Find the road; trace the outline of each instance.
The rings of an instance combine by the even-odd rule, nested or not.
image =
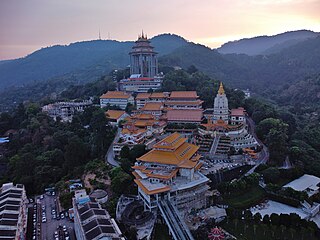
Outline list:
[[[250,133],[258,142],[263,147],[260,153],[255,166],[248,171],[245,175],[246,176],[247,176],[253,173],[257,167],[261,164],[266,164],[269,159],[269,153],[268,149],[263,143],[257,136],[255,130],[255,124],[253,120],[249,117],[246,117],[246,118],[248,125],[248,129]]]
[[[113,149],[114,143],[118,142],[119,136],[120,136],[121,128],[118,128],[116,135],[113,142],[110,146],[105,157],[106,163],[107,161],[110,165],[115,166],[120,166],[118,162],[115,159],[114,153]]]

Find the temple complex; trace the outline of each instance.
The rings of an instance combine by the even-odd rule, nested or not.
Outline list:
[[[164,76],[158,73],[158,67],[157,52],[154,51],[154,47],[150,45],[150,42],[145,34],[142,33],[138,38],[133,47],[131,52],[129,53],[130,57],[130,77],[126,79],[122,79],[119,83],[119,90],[129,92],[147,92],[151,89],[156,90],[161,88],[163,77]]]
[[[244,108],[233,109],[229,110],[228,105],[228,101],[222,83],[220,83],[219,89],[214,101],[213,109],[207,109],[204,111],[204,115],[208,122],[200,125],[198,129],[197,143],[200,147],[200,151],[212,155],[227,154],[233,146],[235,151],[242,149],[246,149],[250,156],[255,156],[251,148],[255,148],[259,145],[255,137],[250,134],[246,120],[246,113]]]

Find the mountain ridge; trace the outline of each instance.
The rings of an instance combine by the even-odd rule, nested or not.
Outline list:
[[[286,48],[287,45],[284,43],[290,43],[287,41],[293,40],[292,45],[299,42],[307,39],[316,37],[320,35],[320,33],[315,32],[308,30],[298,30],[296,31],[290,31],[270,36],[266,35],[249,38],[245,38],[238,40],[228,42],[224,44],[219,48],[217,49],[219,53],[226,54],[233,54],[231,53],[240,54],[246,54],[252,56],[262,54],[268,54],[276,45],[281,46],[281,49]]]

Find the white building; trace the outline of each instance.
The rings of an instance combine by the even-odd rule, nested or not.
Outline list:
[[[129,103],[133,105],[134,103],[134,99],[132,95],[121,91],[109,91],[101,96],[100,97],[100,107],[102,108],[108,106],[117,106],[122,109],[125,109]]]
[[[58,102],[51,104],[46,105],[42,107],[42,112],[46,113],[56,121],[59,117],[60,118],[62,122],[71,122],[74,114],[77,112],[83,112],[85,108],[90,106],[93,104],[91,99],[80,102],[71,101],[69,102]]]
[[[215,123],[219,120],[222,120],[227,123],[229,119],[229,115],[228,100],[225,93],[222,83],[221,81],[220,86],[218,92],[214,100],[214,106],[213,119],[212,119],[214,124]]]
[[[24,185],[20,184],[7,183],[2,185],[0,192],[0,239],[4,240],[8,239],[18,239],[22,240],[26,239],[27,215],[27,211],[26,207],[27,203],[26,191],[25,190]]]

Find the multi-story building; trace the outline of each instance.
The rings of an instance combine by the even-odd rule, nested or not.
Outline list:
[[[202,105],[203,101],[200,100],[198,95],[197,95],[196,91],[174,91],[172,92],[168,92],[146,93],[141,93],[137,95],[136,100],[137,109],[139,109],[143,107],[146,103],[155,102],[162,102],[166,110],[175,109],[185,110],[196,109],[202,109]]]
[[[163,103],[159,102],[147,102],[139,111],[140,113],[145,114],[150,114],[156,118],[159,119],[160,117],[163,113],[164,108]]]
[[[26,192],[23,184],[19,184],[7,183],[2,185],[0,192],[0,239],[6,240],[13,239],[22,240],[26,239],[27,214],[26,206],[27,202]]]
[[[148,92],[150,89],[155,90],[160,89],[162,84],[163,79],[163,75],[158,75],[158,67],[157,52],[154,51],[154,47],[151,46],[147,36],[142,33],[142,35],[138,37],[138,39],[133,47],[131,52],[129,53],[130,57],[130,76],[128,79],[124,79],[120,80],[119,85],[119,89],[128,92]]]
[[[83,112],[85,108],[90,106],[93,104],[91,99],[85,101],[79,102],[72,101],[68,102],[59,102],[51,104],[46,105],[42,107],[42,111],[46,113],[56,121],[59,117],[63,122],[71,122],[74,114],[77,112]]]
[[[198,95],[196,91],[173,91],[165,102],[165,107],[168,109],[183,109],[187,110],[192,109],[202,109],[202,105],[203,101],[200,100]]]
[[[139,196],[144,202],[145,209],[151,210],[157,208],[160,200],[169,200],[180,212],[185,213],[193,209],[203,208],[206,204],[206,199],[205,194],[209,188],[207,184],[210,180],[198,171],[202,165],[201,156],[197,152],[199,148],[198,146],[188,143],[186,138],[177,133],[173,134],[165,138],[153,146],[152,150],[137,159],[137,161],[133,167],[134,170],[135,182],[138,186],[138,192]]]
[[[122,109],[125,109],[129,103],[133,105],[134,103],[134,97],[127,93],[120,91],[109,91],[101,96],[100,97],[100,107],[102,108],[108,106],[117,106]]]
[[[75,196],[73,199],[74,221],[74,227],[77,240],[99,240],[103,239],[124,240],[124,238],[117,224],[113,218],[111,218],[108,212],[100,206],[100,204],[91,200],[84,190],[79,190],[75,192]]]

